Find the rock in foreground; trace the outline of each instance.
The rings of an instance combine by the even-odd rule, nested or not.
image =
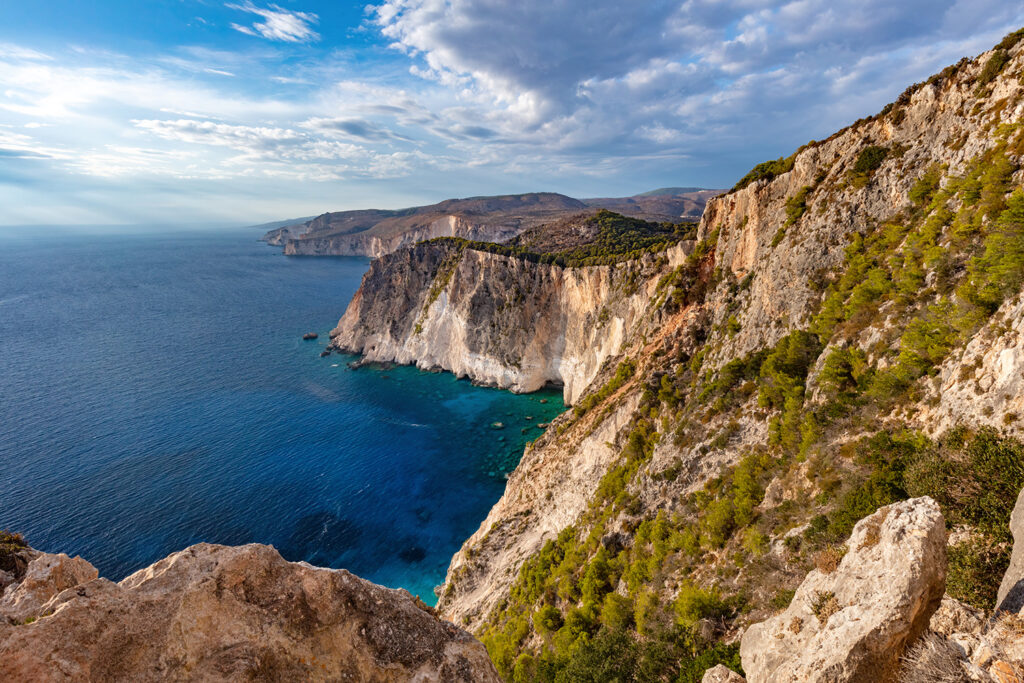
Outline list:
[[[0,680],[64,681],[69,680],[140,681],[172,680],[377,681],[499,681],[482,645],[465,632],[437,617],[405,592],[383,588],[342,571],[286,562],[272,547],[259,545],[233,547],[199,544],[177,553],[116,583],[103,579],[88,580],[65,590],[60,582],[49,582],[55,594],[28,616],[21,609],[16,620],[2,607],[21,584],[7,586],[0,602]],[[35,578],[37,586],[48,585],[42,563]]]
[[[936,502],[926,497],[893,504],[858,522],[848,542],[846,554],[830,574],[814,569],[801,584],[788,608],[781,614],[750,628],[741,640],[742,665],[750,683],[802,681],[893,681],[905,646],[925,630],[944,593],[946,569],[944,520]]]

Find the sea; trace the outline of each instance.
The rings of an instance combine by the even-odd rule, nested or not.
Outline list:
[[[107,578],[117,580],[195,542],[273,544],[286,559],[347,570],[376,583],[409,590],[432,605],[452,554],[477,529],[500,496],[525,447],[565,407],[557,390],[518,395],[408,366],[349,368],[354,356],[319,357],[370,261],[355,257],[289,257],[258,241],[254,231],[129,231],[116,234],[37,230],[0,233],[0,529],[21,532],[34,548],[86,557]],[[318,332],[318,340],[303,341],[306,332]]]

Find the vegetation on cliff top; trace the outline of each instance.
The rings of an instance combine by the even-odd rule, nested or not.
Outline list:
[[[442,237],[429,240],[424,243],[450,246],[460,251],[467,249],[502,255],[538,263],[570,267],[609,265],[639,258],[646,254],[658,253],[684,239],[692,239],[695,234],[695,225],[691,223],[654,223],[621,215],[607,210],[600,210],[594,215],[577,219],[583,225],[577,226],[586,236],[571,246],[557,251],[539,251],[531,242],[515,241],[505,244],[476,241],[453,237]],[[556,226],[536,229],[541,232]]]

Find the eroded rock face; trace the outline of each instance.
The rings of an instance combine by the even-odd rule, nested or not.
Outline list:
[[[54,596],[64,590],[92,580],[98,577],[98,571],[88,562],[80,557],[71,558],[65,554],[40,553],[29,549],[24,554],[31,558],[23,576],[7,587],[0,596],[0,615],[17,623],[39,616],[43,606]]]
[[[135,681],[180,680],[373,681],[499,681],[482,645],[462,630],[440,619],[406,593],[377,586],[341,570],[323,569],[285,561],[272,547],[259,545],[232,547],[200,544],[174,554],[118,583],[92,578],[57,594],[36,609],[37,620],[19,626],[0,621],[0,680],[62,681],[73,680]]]
[[[1013,535],[1014,541],[1010,564],[1002,579],[997,597],[997,606],[1001,610],[1019,613],[1024,609],[1024,489],[1018,498],[1011,516],[1010,529]]]
[[[893,681],[904,647],[924,631],[943,596],[946,575],[945,526],[939,506],[927,496],[886,506],[857,524],[847,544],[848,551],[835,571],[829,575],[814,569],[801,584],[788,608],[781,614],[748,629],[741,642],[742,665],[750,682],[827,681]]]
[[[607,359],[618,354],[643,320],[665,266],[654,257],[610,266],[563,268],[470,249],[460,251],[449,245],[419,244],[374,261],[332,335],[333,347],[362,355],[368,361],[411,363],[423,368],[439,367],[478,382],[522,392],[534,391],[550,383],[563,385],[566,402],[574,402],[582,395]],[[664,252],[668,267],[681,264],[692,250],[692,242],[684,242]]]

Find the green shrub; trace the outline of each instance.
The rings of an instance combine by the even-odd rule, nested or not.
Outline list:
[[[988,84],[996,78],[1009,61],[1009,55],[1006,49],[1001,48],[997,48],[986,62],[978,79],[978,83],[983,86]]]
[[[889,151],[888,148],[879,146],[869,145],[862,149],[854,165],[853,170],[854,173],[860,175],[870,174],[879,168],[887,156]]]
[[[532,620],[535,629],[542,633],[552,633],[562,628],[563,624],[563,620],[561,612],[554,605],[546,604],[535,612]]]
[[[601,611],[601,619],[604,626],[612,630],[624,630],[633,626],[633,619],[634,607],[631,599],[613,592],[605,595]]]
[[[889,153],[889,149],[881,146],[869,145],[862,149],[851,171],[851,179],[855,187],[862,187],[867,184],[874,173],[883,163]]]
[[[1006,545],[993,542],[989,537],[980,536],[955,545],[947,549],[948,564],[946,590],[947,594],[972,606],[989,611],[994,609],[998,590],[1004,573],[1009,566],[1010,550]]]
[[[1015,439],[1002,435],[993,428],[987,427],[974,432],[961,428],[951,431],[934,447],[926,451],[906,468],[906,489],[911,496],[930,495],[941,504],[949,525],[970,525],[996,538],[1009,540],[1009,519],[1018,496],[1024,485],[1024,444]]]
[[[636,364],[631,359],[627,358],[618,365],[615,375],[603,386],[597,391],[586,396],[574,409],[575,414],[578,418],[603,401],[620,388],[632,377],[636,370]]]
[[[914,203],[922,206],[928,204],[940,187],[943,171],[942,165],[937,164],[933,164],[928,167],[924,173],[912,187],[908,194],[908,198]]]
[[[802,217],[807,208],[807,199],[814,188],[811,186],[804,186],[794,195],[788,199],[785,206],[786,218],[785,225],[788,226],[793,224]]]
[[[703,589],[689,582],[685,582],[680,587],[676,598],[673,604],[674,612],[679,623],[685,626],[693,626],[700,620],[705,618],[712,619],[721,617],[728,613],[729,609],[717,589]]]
[[[795,153],[789,157],[763,162],[758,164],[749,172],[734,186],[732,191],[736,191],[742,189],[752,183],[764,179],[770,180],[776,177],[792,170],[795,160],[796,155]]]

